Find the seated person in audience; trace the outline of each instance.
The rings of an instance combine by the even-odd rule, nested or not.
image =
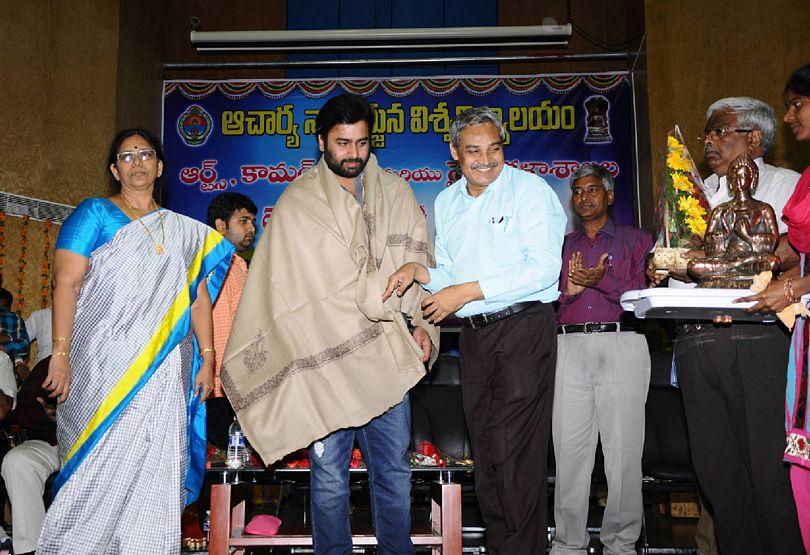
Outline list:
[[[45,516],[45,509],[43,497],[46,479],[60,468],[56,437],[56,402],[42,386],[47,376],[50,356],[37,363],[17,393],[17,405],[11,416],[13,422],[19,425],[23,432],[26,440],[10,450],[4,458],[0,472],[7,490],[12,510],[12,529],[14,554],[34,553]]]
[[[37,364],[47,357],[51,356],[52,338],[52,310],[50,306],[49,307],[34,311],[25,319],[25,325],[29,338],[30,343],[37,342],[37,355],[34,364]]]
[[[28,354],[29,343],[29,339],[23,319],[11,310],[13,303],[13,296],[7,289],[0,289],[0,350],[6,352],[13,361],[26,358]]]
[[[8,431],[9,415],[16,405],[17,387],[12,361],[7,354],[0,352],[0,424],[3,428],[2,432],[5,437],[3,442],[0,446],[0,463],[10,449],[11,443]],[[11,546],[11,540],[2,526],[0,528],[0,555],[6,555],[10,552]],[[5,505],[5,501],[7,497],[4,485],[0,482],[0,511]]]

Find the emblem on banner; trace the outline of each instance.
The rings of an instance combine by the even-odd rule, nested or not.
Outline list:
[[[199,146],[205,143],[211,132],[213,127],[212,117],[200,106],[195,104],[190,106],[179,117],[177,123],[177,129],[179,134],[185,143],[190,146]]]
[[[610,130],[609,118],[608,114],[610,105],[608,99],[601,95],[594,95],[587,98],[583,103],[586,111],[586,132],[584,140],[585,144],[604,144],[613,142]]]

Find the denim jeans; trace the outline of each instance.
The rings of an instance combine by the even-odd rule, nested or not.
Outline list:
[[[410,438],[410,408],[407,394],[403,401],[361,427],[338,430],[325,438],[312,444],[308,450],[311,470],[311,519],[315,553],[319,555],[345,555],[352,552],[352,544],[349,517],[349,465],[355,437],[357,438],[368,471],[372,514],[379,555],[411,554],[415,551],[410,538],[411,519],[410,508],[410,470],[407,454]]]

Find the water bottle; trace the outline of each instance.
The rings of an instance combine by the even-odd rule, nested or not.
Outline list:
[[[239,469],[244,467],[248,459],[245,441],[245,437],[236,418],[235,417],[233,422],[229,428],[229,435],[226,464],[229,469]]]
[[[210,534],[210,510],[206,510],[206,514],[205,519],[203,525],[203,531],[205,535],[205,540],[207,544],[210,540],[209,536]]]

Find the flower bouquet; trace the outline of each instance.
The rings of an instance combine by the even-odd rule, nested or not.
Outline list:
[[[685,271],[688,261],[684,255],[690,249],[700,245],[706,230],[710,209],[702,189],[702,181],[698,173],[694,162],[685,145],[679,128],[677,126],[667,134],[667,152],[662,182],[659,192],[657,219],[660,231],[654,252],[653,263],[657,271],[667,272],[676,269]]]

